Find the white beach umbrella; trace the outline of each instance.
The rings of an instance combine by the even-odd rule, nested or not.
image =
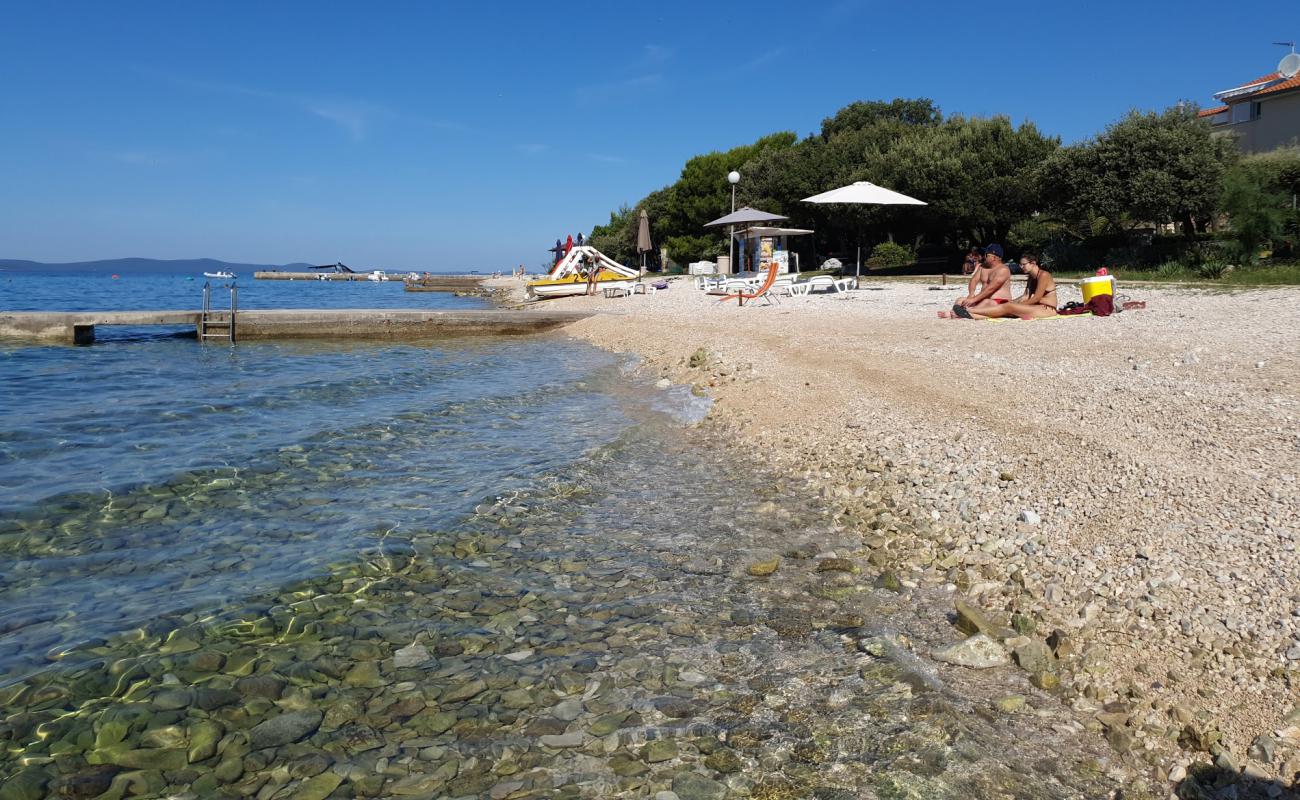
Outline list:
[[[866,181],[860,181],[803,199],[803,202],[823,204],[837,203],[885,205],[927,205],[925,202]],[[855,282],[859,279],[861,262],[860,247],[855,268]]]

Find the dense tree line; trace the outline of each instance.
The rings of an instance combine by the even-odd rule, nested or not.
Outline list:
[[[771,134],[750,145],[690,158],[674,183],[612,213],[609,222],[593,229],[592,243],[617,259],[634,264],[638,212],[648,211],[655,245],[664,247],[672,263],[681,264],[727,252],[726,235],[704,228],[704,224],[730,210],[729,170],[742,172],[736,203],[790,216],[790,225],[816,230],[812,245],[821,257],[832,254],[851,257],[856,247],[896,241],[913,252],[955,258],[968,246],[997,240],[1016,248],[1042,249],[1070,268],[1101,260],[1133,266],[1184,255],[1207,237],[1229,242],[1233,256],[1247,261],[1269,245],[1285,253],[1296,248],[1297,216],[1292,207],[1300,175],[1300,151],[1290,149],[1263,156],[1239,157],[1230,139],[1214,135],[1192,107],[1182,106],[1159,113],[1134,111],[1089,140],[1065,147],[1027,121],[1017,126],[1006,118],[945,117],[933,102],[924,98],[852,103],[823,121],[820,131],[801,140],[790,131]],[[927,201],[927,206],[830,206],[802,203],[801,198],[863,179]]]

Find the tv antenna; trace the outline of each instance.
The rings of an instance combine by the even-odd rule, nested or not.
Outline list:
[[[1283,79],[1291,79],[1300,73],[1300,55],[1295,52],[1296,42],[1274,42],[1275,45],[1291,47],[1291,52],[1282,58],[1278,66],[1277,70]]]

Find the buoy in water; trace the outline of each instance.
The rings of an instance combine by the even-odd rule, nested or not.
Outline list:
[[[112,274],[111,277],[111,278],[115,280],[120,278],[118,274]]]

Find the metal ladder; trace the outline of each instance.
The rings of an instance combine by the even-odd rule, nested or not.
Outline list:
[[[227,339],[232,346],[236,340],[237,288],[236,283],[222,284],[222,288],[228,288],[230,292],[230,307],[228,311],[214,311],[211,306],[212,285],[210,281],[206,281],[203,288],[203,303],[198,332],[198,338],[201,343],[209,339]]]

